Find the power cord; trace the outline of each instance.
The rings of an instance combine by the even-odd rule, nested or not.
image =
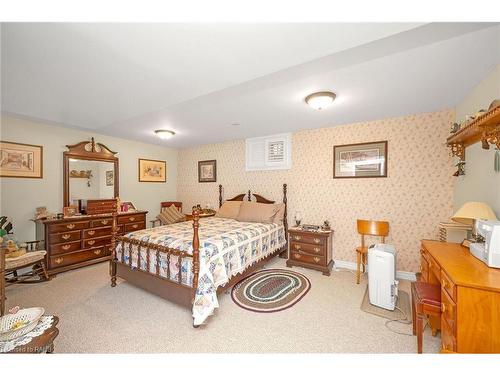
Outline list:
[[[396,309],[403,314],[404,318],[405,319],[392,319],[388,320],[384,323],[385,327],[391,331],[392,332],[397,334],[409,336],[413,336],[413,334],[410,334],[402,332],[395,330],[389,326],[390,323],[395,322],[408,325],[408,324],[412,324],[412,320],[408,320],[406,313],[397,306],[395,306]],[[425,330],[425,325],[424,328]]]

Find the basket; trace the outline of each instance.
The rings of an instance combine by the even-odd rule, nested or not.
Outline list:
[[[40,307],[35,307],[33,308],[22,309],[17,312],[13,314],[8,314],[4,316],[0,317],[0,341],[9,341],[24,335],[28,333],[35,328],[44,313],[44,309]],[[22,322],[26,322],[26,325],[13,329],[14,324],[21,321]]]

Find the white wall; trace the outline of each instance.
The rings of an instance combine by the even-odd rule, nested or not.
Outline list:
[[[7,215],[13,220],[17,237],[21,240],[30,240],[35,238],[35,224],[29,220],[34,217],[36,207],[45,205],[50,212],[62,212],[63,200],[63,152],[67,150],[66,146],[90,139],[93,135],[97,142],[103,143],[118,154],[119,160],[120,197],[122,201],[132,201],[137,208],[149,211],[148,220],[152,219],[158,214],[161,200],[176,200],[177,172],[177,150],[77,130],[54,126],[12,117],[2,114],[0,126],[1,140],[39,145],[43,145],[43,179],[15,178],[0,178],[0,215]],[[167,161],[167,183],[154,183],[138,182],[138,158],[147,158]]]
[[[495,147],[491,145],[490,150],[482,150],[480,142],[466,148],[465,156],[466,166],[466,175],[458,177],[454,188],[454,206],[456,211],[462,204],[468,201],[483,201],[490,205],[500,220],[500,173],[493,171],[494,161]],[[495,99],[500,99],[500,65],[497,65],[495,69],[478,84],[456,108],[456,120],[460,122],[464,120],[467,114],[473,114],[482,109],[488,109],[489,104]]]

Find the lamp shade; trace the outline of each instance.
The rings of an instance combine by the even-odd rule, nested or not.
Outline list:
[[[473,225],[474,220],[478,219],[489,220],[497,220],[496,216],[492,209],[484,202],[467,202],[457,211],[455,213],[451,219],[456,222],[462,223],[464,224]]]

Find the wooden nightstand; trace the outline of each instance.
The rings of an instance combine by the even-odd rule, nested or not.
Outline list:
[[[288,267],[297,266],[309,268],[321,271],[324,275],[329,276],[334,263],[332,257],[332,237],[333,231],[317,231],[319,232],[306,231],[296,228],[290,228],[288,232],[289,236],[289,258],[286,263]]]

